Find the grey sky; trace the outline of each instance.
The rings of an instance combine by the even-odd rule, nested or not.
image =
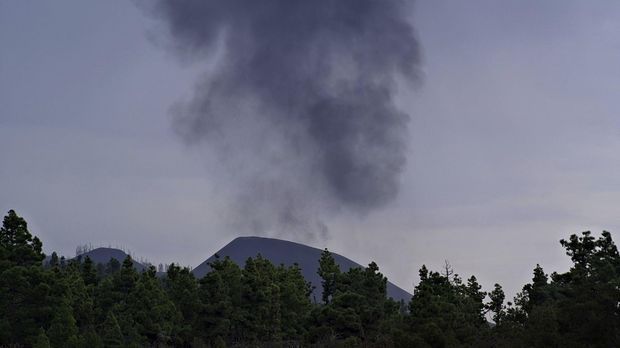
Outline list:
[[[529,279],[533,266],[538,262],[548,271],[565,269],[568,263],[557,240],[585,229],[618,231],[620,216],[617,205],[620,200],[620,88],[620,4],[614,1],[418,1],[411,15],[423,50],[423,82],[413,90],[401,88],[398,103],[412,115],[407,167],[401,178],[401,191],[395,202],[367,216],[343,214],[325,218],[331,232],[329,241],[312,241],[312,246],[327,246],[362,263],[375,259],[389,278],[410,291],[421,263],[437,269],[447,258],[461,276],[476,275],[488,290],[497,281],[512,293]],[[227,178],[225,169],[205,159],[205,151],[186,147],[171,130],[170,105],[190,97],[193,86],[206,67],[185,64],[150,39],[157,25],[130,2],[76,1],[45,2],[0,1],[0,147],[3,153],[0,168],[0,210],[15,209],[27,218],[33,232],[41,237],[46,251],[57,250],[70,256],[78,243],[123,245],[155,263],[176,261],[195,266],[235,236],[249,233],[232,227],[226,213],[234,203],[228,189],[219,184]]]

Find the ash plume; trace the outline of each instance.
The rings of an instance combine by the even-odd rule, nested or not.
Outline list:
[[[388,0],[159,0],[151,10],[164,21],[173,48],[185,58],[195,63],[214,62],[214,66],[197,85],[192,99],[173,107],[175,129],[188,144],[201,144],[214,153],[226,170],[225,184],[236,194],[235,220],[244,228],[258,234],[301,233],[308,237],[326,233],[327,227],[321,222],[323,216],[344,211],[365,214],[395,199],[405,161],[408,115],[395,107],[394,100],[398,80],[415,81],[419,59],[419,50],[405,1]]]

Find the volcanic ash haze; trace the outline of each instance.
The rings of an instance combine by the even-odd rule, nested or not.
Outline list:
[[[327,230],[320,218],[328,214],[345,211],[364,214],[393,200],[398,191],[399,180],[405,161],[408,115],[397,109],[393,101],[398,80],[415,81],[420,52],[408,14],[408,2],[393,0],[192,0],[188,1],[160,0],[153,6],[154,13],[165,22],[171,45],[183,57],[195,63],[206,63],[216,59],[216,67],[199,82],[190,101],[173,107],[175,129],[188,144],[203,144],[206,151],[213,151],[228,172],[224,183],[236,194],[235,220],[247,231],[258,234],[303,233],[307,238]]]

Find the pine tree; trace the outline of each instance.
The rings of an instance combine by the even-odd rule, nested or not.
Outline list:
[[[53,311],[53,307],[57,302],[56,296],[52,296],[51,289],[54,281],[52,272],[45,271],[40,263],[39,265],[30,267],[16,266],[10,268],[1,273],[0,278],[0,329],[0,345],[22,344],[39,334],[39,327],[47,327]]]
[[[331,254],[326,247],[322,253],[319,262],[319,266],[318,273],[322,280],[321,282],[323,291],[322,292],[322,299],[325,304],[329,303],[335,294],[337,283],[337,279],[341,272],[339,266],[335,261],[332,254]]]
[[[103,343],[106,348],[110,348],[123,347],[123,336],[119,325],[115,315],[110,311],[107,315],[104,323],[101,335]]]
[[[562,335],[564,342],[573,342],[581,345],[604,346],[620,346],[620,311],[617,306],[620,298],[620,256],[609,232],[604,231],[598,239],[594,238],[588,230],[579,237],[575,235],[570,236],[569,240],[560,240],[561,245],[566,249],[566,253],[574,263],[569,272],[562,274],[552,273],[552,282],[545,293],[547,297],[555,298],[554,304],[557,320],[558,330]]]
[[[311,306],[310,295],[312,291],[311,285],[304,278],[298,265],[296,264],[290,267],[280,266],[277,270],[278,283],[281,306],[281,320],[284,340],[300,340],[306,331],[305,325],[311,310]]]
[[[484,300],[486,297],[486,292],[482,291],[482,286],[478,282],[476,277],[472,275],[468,280],[465,290],[466,295],[471,317],[471,319],[475,324],[476,326],[480,326],[486,324],[486,320],[484,316],[485,310]]]
[[[49,348],[51,347],[49,338],[48,337],[43,329],[40,329],[39,332],[38,336],[37,336],[32,344],[32,348]]]
[[[97,275],[97,271],[92,260],[89,256],[86,256],[81,266],[81,270],[82,278],[84,281],[85,285],[89,286],[92,285],[96,285],[98,280]]]
[[[496,325],[499,326],[502,324],[502,319],[504,318],[505,314],[504,306],[505,294],[500,284],[495,284],[494,289],[489,295],[490,301],[487,305],[487,307],[493,314],[492,318]]]
[[[133,289],[138,278],[138,274],[134,267],[132,258],[128,255],[123,262],[121,267],[119,276],[117,279],[117,284],[119,287],[121,292],[126,295]]]
[[[52,252],[50,259],[49,266],[53,268],[55,268],[59,267],[59,258],[56,252]]]
[[[3,257],[0,261],[0,271],[2,268],[2,261],[8,262],[13,265],[25,266],[40,265],[44,257],[42,250],[42,244],[38,237],[33,237],[29,231],[25,220],[17,215],[14,210],[10,210],[3,220],[3,225],[0,229],[0,257]]]
[[[246,311],[242,308],[245,300],[244,296],[243,277],[242,269],[227,257],[222,260],[218,259],[210,264],[212,270],[200,280],[199,294],[200,308],[194,327],[195,334],[202,337],[205,342],[212,342],[218,337],[222,338],[228,342],[240,341],[243,336],[243,329],[242,324],[245,320]]]
[[[63,304],[56,309],[50,327],[47,332],[51,345],[55,347],[66,347],[76,344],[77,340],[78,329],[70,307],[66,304]]]
[[[182,268],[172,263],[169,267],[164,280],[164,285],[168,296],[180,313],[181,319],[177,321],[176,326],[174,330],[178,336],[176,341],[177,345],[191,344],[195,335],[192,331],[192,326],[196,320],[200,306],[198,282],[188,267]]]
[[[263,338],[270,342],[280,341],[281,333],[281,318],[280,293],[279,288],[276,282],[276,270],[272,263],[259,254],[256,258],[248,258],[242,272],[243,278],[243,307],[245,311],[247,320],[245,327],[244,334],[250,342]]]
[[[104,271],[105,275],[110,275],[114,274],[119,271],[120,271],[121,267],[121,266],[120,262],[116,259],[115,258],[111,258],[106,265]]]
[[[101,338],[97,332],[93,329],[87,329],[81,336],[79,347],[95,348],[104,348],[102,339]]]
[[[180,316],[173,304],[160,284],[154,266],[151,266],[141,274],[135,285],[127,298],[127,305],[124,312],[129,315],[135,324],[135,332],[150,344],[163,343],[171,339],[172,330],[175,323],[181,320]]]

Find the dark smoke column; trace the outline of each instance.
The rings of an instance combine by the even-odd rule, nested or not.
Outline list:
[[[257,233],[272,231],[313,233],[322,226],[320,217],[328,212],[349,211],[363,213],[382,206],[394,198],[398,191],[398,180],[405,162],[408,115],[396,109],[393,99],[398,80],[415,80],[419,58],[419,51],[413,28],[407,17],[409,1],[388,0],[159,0],[154,12],[165,21],[174,48],[185,57],[197,62],[216,60],[216,69],[197,85],[192,101],[175,107],[175,129],[189,143],[202,143],[216,153],[230,173],[226,181],[238,194],[237,218]]]

